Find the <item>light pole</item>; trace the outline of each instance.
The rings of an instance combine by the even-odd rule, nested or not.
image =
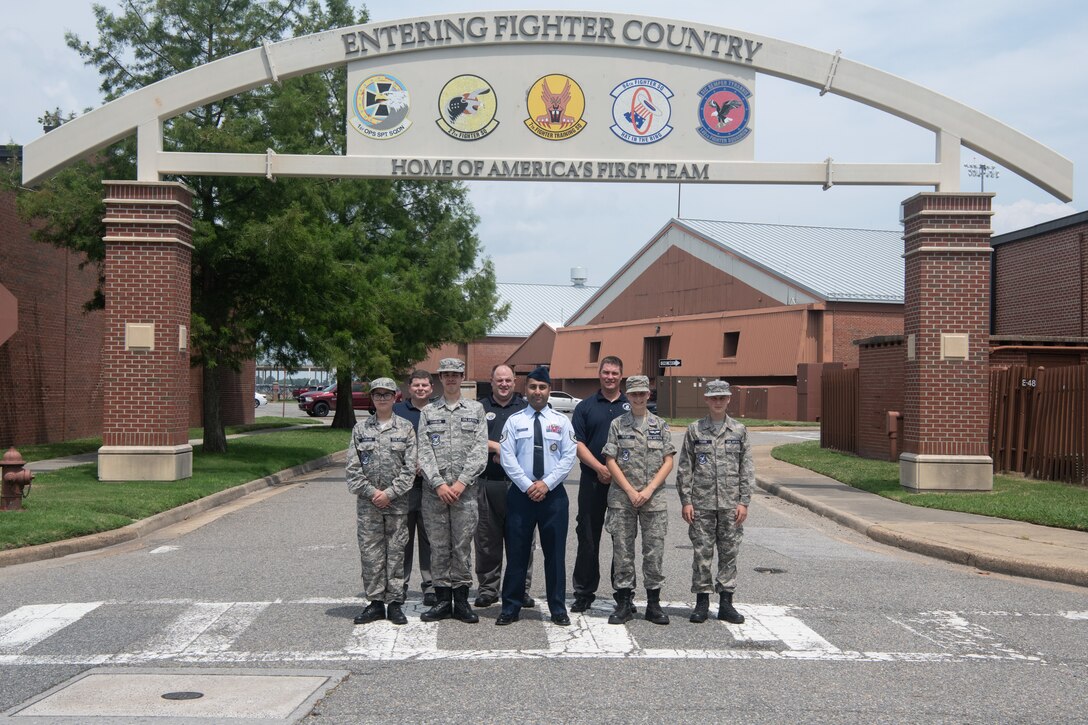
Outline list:
[[[978,177],[980,180],[980,192],[985,192],[985,178],[997,178],[999,175],[999,169],[994,165],[981,162],[976,159],[970,164],[965,164],[969,177]]]

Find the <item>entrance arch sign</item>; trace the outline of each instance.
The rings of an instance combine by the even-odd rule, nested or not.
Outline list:
[[[192,69],[119,98],[29,143],[24,150],[24,183],[35,184],[64,166],[136,131],[138,138],[138,179],[145,181],[186,174],[361,177],[421,176],[426,178],[616,181],[888,185],[927,186],[939,191],[959,191],[961,144],[995,161],[1065,202],[1072,200],[1072,163],[1046,146],[973,109],[909,81],[833,54],[764,36],[694,23],[621,14],[520,11],[439,15],[348,27],[269,44]],[[394,139],[368,138],[350,128],[347,156],[171,153],[162,151],[162,123],[199,105],[280,80],[337,66],[347,66],[353,114],[360,82],[386,74],[403,83],[410,102],[404,119],[413,126]],[[837,163],[832,161],[762,162],[754,159],[754,135],[721,146],[699,138],[696,132],[702,88],[717,81],[733,81],[744,87],[760,73],[807,85],[893,114],[936,133],[934,163]],[[659,142],[633,145],[609,133],[617,100],[611,93],[628,80],[650,79],[668,88],[673,132]],[[491,92],[464,102],[484,106],[499,98],[498,127],[488,138],[454,139],[440,129],[439,96],[444,85],[465,74],[487,79]],[[584,119],[587,130],[571,138],[549,138],[531,133],[537,95],[565,96],[564,75],[578,82],[585,118],[543,126],[544,131],[560,135]],[[756,129],[758,93],[752,92],[748,130]],[[403,65],[419,83],[417,91],[396,73]],[[545,73],[550,80],[531,90]],[[629,105],[634,114],[644,97]]]

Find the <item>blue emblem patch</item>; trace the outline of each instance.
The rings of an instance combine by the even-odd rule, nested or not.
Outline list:
[[[622,462],[626,462],[630,460],[631,453],[629,449],[623,449],[621,452],[620,459],[618,459]]]
[[[441,433],[430,433],[430,442],[433,447],[437,447],[441,445]]]
[[[698,453],[698,464],[703,465],[707,464],[708,460],[707,454],[703,453]]]
[[[371,452],[367,451],[360,453],[360,461],[361,465],[365,466],[369,464],[371,460]]]
[[[696,130],[708,142],[718,145],[729,145],[739,142],[748,136],[752,130],[749,124],[751,113],[749,102],[752,92],[743,85],[733,80],[722,79],[713,81],[703,86],[699,91],[699,102],[697,112],[699,120],[699,125]]]
[[[651,144],[666,138],[674,128],[668,124],[671,118],[671,98],[674,94],[665,84],[648,78],[632,78],[618,85],[609,93],[614,99],[612,110],[614,124],[609,128],[617,137],[629,143],[639,145]]]

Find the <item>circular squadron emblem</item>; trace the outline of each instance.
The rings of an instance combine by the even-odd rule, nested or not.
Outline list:
[[[668,87],[657,81],[646,78],[633,78],[618,85],[609,93],[614,99],[612,110],[613,124],[609,129],[619,138],[631,144],[650,144],[665,139],[673,129],[669,124],[671,116],[671,98],[674,94]]]
[[[453,138],[464,141],[474,141],[485,137],[495,130],[499,124],[495,117],[497,110],[497,97],[493,88],[486,80],[474,75],[461,75],[448,81],[439,94],[438,101],[439,118],[435,121],[442,131]]]
[[[394,76],[387,74],[375,74],[362,81],[355,91],[353,103],[353,114],[349,120],[352,126],[358,131],[369,138],[380,140],[394,138],[408,129],[412,123],[407,117],[410,107],[410,97],[406,86]]]
[[[705,140],[718,145],[729,145],[741,141],[751,133],[750,121],[751,111],[749,100],[752,94],[745,86],[735,81],[722,79],[710,82],[699,90],[699,98],[698,113],[700,125],[696,130]]]
[[[582,117],[585,111],[585,96],[579,84],[567,75],[553,74],[538,79],[529,89],[526,103],[529,116],[524,122],[531,132],[541,138],[548,140],[564,140],[575,136],[588,124]]]

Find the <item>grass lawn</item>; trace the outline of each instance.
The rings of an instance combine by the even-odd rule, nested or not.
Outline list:
[[[50,542],[122,527],[138,520],[231,487],[245,483],[346,448],[350,432],[322,427],[316,429],[278,432],[230,440],[227,454],[210,455],[194,449],[192,478],[176,482],[99,482],[94,463],[36,475],[22,512],[0,512],[0,550]]]
[[[102,446],[102,437],[89,437],[54,443],[16,446],[25,461],[30,462],[94,452]],[[297,425],[321,425],[321,422],[309,419],[291,419],[267,416],[254,419],[254,423],[226,427],[226,434],[230,435],[258,430],[279,428]],[[189,428],[189,439],[202,438],[203,428]]]
[[[993,490],[989,492],[911,493],[899,485],[899,465],[894,462],[872,460],[820,448],[817,441],[776,446],[771,453],[777,459],[815,471],[857,488],[912,505],[991,516],[1062,528],[1088,531],[1088,487],[995,474]]]

